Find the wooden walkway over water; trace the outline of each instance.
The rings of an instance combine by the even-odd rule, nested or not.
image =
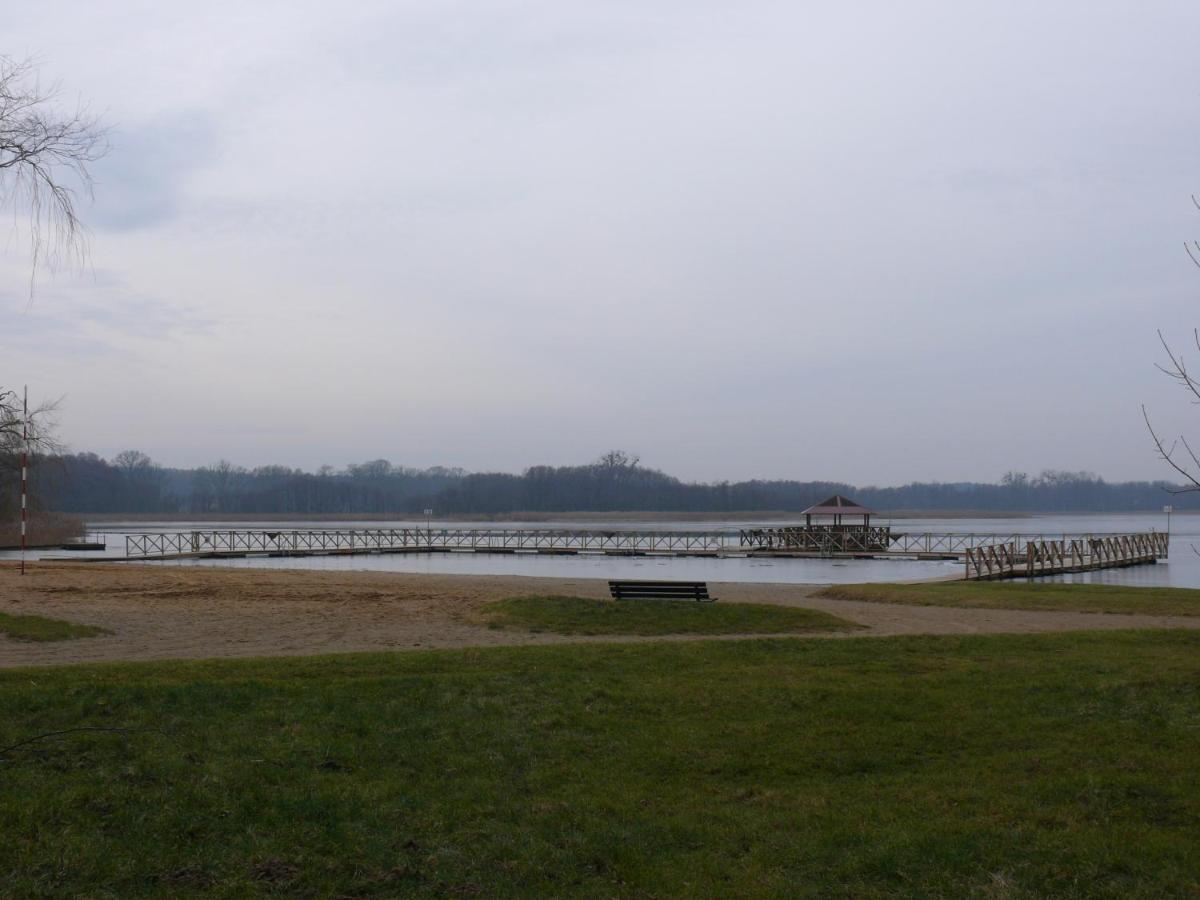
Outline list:
[[[292,556],[451,552],[572,555],[807,558],[907,558],[963,561],[967,578],[998,578],[1044,575],[1153,562],[1167,556],[1167,535],[1159,533],[1111,535],[1040,535],[934,532],[853,536],[822,542],[817,549],[763,537],[769,529],[705,531],[651,531],[635,530],[428,528],[386,529],[268,530],[256,529],[142,533],[125,535],[126,559],[233,558],[251,556],[287,557]]]
[[[965,553],[966,579],[980,580],[1028,577],[1081,572],[1153,563],[1168,556],[1170,538],[1166,533],[1151,532],[1147,533],[1079,536],[1052,540],[1029,538],[1019,542],[1003,543],[971,548]]]

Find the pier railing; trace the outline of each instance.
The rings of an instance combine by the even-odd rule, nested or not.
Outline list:
[[[738,546],[745,548],[770,551],[803,551],[821,553],[867,553],[888,551],[893,540],[890,528],[885,526],[816,526],[787,526],[741,529],[738,533]]]
[[[1088,535],[1058,540],[1031,538],[968,548],[965,554],[965,578],[974,580],[998,579],[1059,574],[1150,563],[1168,557],[1169,537],[1164,532],[1103,535]]]
[[[474,529],[437,529],[403,528],[389,529],[246,531],[242,530],[133,534],[126,535],[126,556],[132,558],[252,554],[300,555],[345,553],[468,550],[497,552],[640,553],[715,554],[728,546],[725,532],[631,532],[586,530]]]
[[[851,530],[799,540],[786,529],[751,529],[716,531],[623,531],[588,529],[412,528],[377,529],[219,530],[126,534],[125,551],[129,559],[158,559],[192,557],[230,557],[250,555],[289,556],[336,554],[470,551],[500,553],[714,556],[819,557],[867,556],[962,560],[967,578],[1000,578],[1120,566],[1153,561],[1167,556],[1167,536],[1161,533],[1057,536],[1039,535],[935,532],[896,534],[885,528]]]

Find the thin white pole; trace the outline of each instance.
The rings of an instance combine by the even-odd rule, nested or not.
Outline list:
[[[21,553],[20,573],[23,577],[26,573],[27,523],[27,463],[29,438],[28,433],[28,419],[27,384],[23,393],[22,435],[21,468],[21,528],[20,533]]]

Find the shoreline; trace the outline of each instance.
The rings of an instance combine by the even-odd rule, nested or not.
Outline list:
[[[684,634],[659,637],[565,635],[490,628],[483,612],[489,602],[516,596],[557,595],[607,599],[607,581],[599,578],[391,573],[387,572],[137,565],[114,566],[37,562],[23,578],[15,563],[0,563],[0,613],[39,615],[105,628],[110,634],[56,643],[28,643],[0,636],[0,668],[120,661],[237,658],[554,644],[708,640],[714,637]],[[1063,631],[1144,628],[1200,628],[1200,617],[1129,615],[898,605],[822,597],[825,584],[775,584],[709,581],[717,602],[778,604],[829,612],[863,627],[855,633],[787,634],[788,639],[846,640],[905,635],[1027,634]],[[771,637],[776,635],[745,634],[721,636],[725,640]]]

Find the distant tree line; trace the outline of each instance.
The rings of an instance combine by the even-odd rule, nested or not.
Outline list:
[[[298,514],[386,514],[419,510],[422,501],[438,495],[448,484],[465,476],[463,470],[442,468],[418,469],[396,466],[383,459],[336,469],[326,466],[314,473],[277,465],[248,469],[224,460],[194,469],[164,468],[139,451],[125,451],[108,461],[90,453],[62,455],[41,460],[34,477],[40,501],[47,508],[78,513]]]
[[[718,513],[800,510],[837,492],[880,510],[1005,511],[1056,512],[1157,511],[1167,502],[1182,510],[1200,508],[1200,495],[1167,493],[1173,486],[1166,482],[1108,482],[1087,472],[1008,473],[996,483],[914,483],[897,487],[854,486],[839,482],[766,480],[692,484],[640,464],[637,458],[614,450],[590,464],[564,467],[534,466],[521,473],[468,473],[458,468],[411,468],[380,460],[310,472],[276,465],[247,469],[224,460],[192,470],[161,467],[142,452],[127,451],[107,460],[90,453],[41,456],[32,474],[32,492],[39,508],[82,514],[111,514],[418,515],[427,507],[439,515],[622,511]],[[14,482],[0,473],[0,508],[12,508]]]

